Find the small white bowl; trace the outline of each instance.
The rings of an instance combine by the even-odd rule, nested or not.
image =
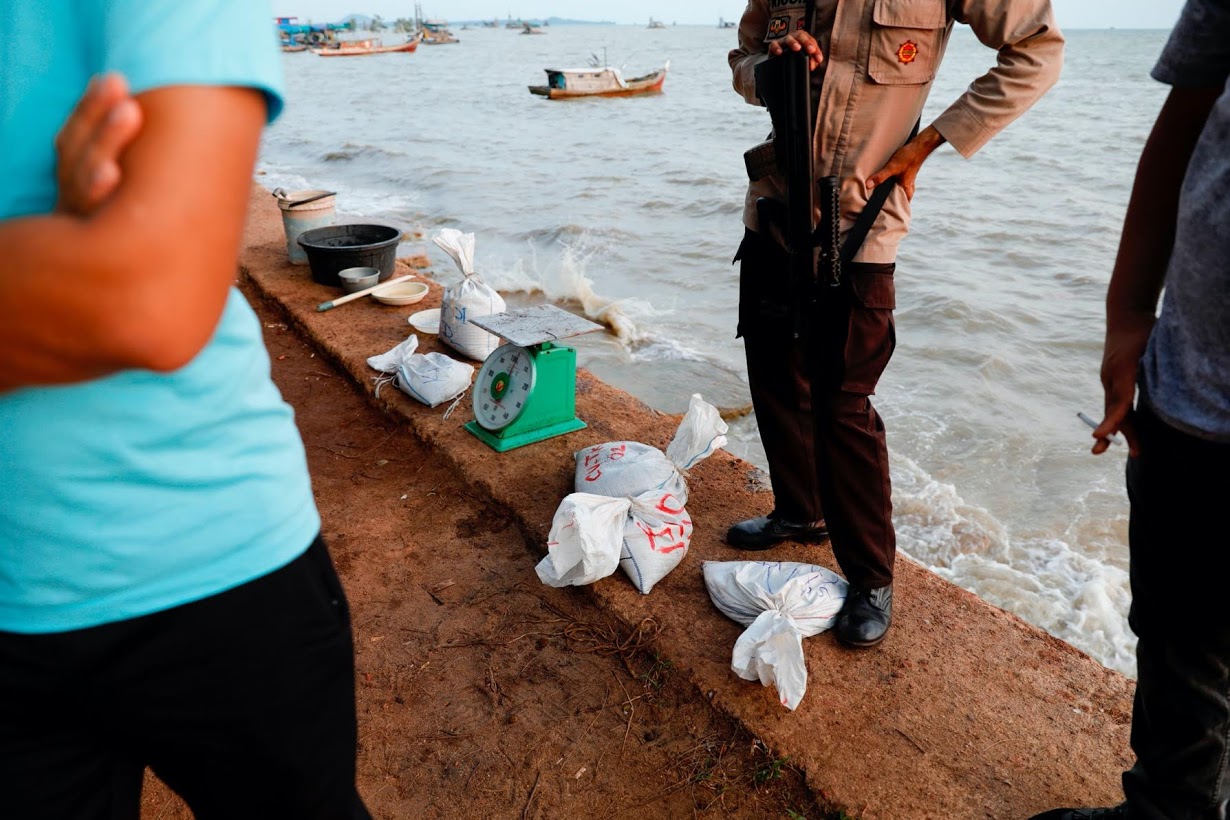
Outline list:
[[[419,302],[427,295],[429,288],[427,284],[420,282],[398,282],[372,292],[371,296],[383,304],[399,306],[413,304]]]

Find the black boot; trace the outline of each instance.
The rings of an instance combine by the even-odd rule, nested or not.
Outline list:
[[[726,542],[729,546],[742,550],[756,551],[769,549],[787,540],[810,543],[824,540],[828,534],[824,520],[807,523],[797,523],[773,516],[765,516],[739,522],[729,529],[726,536]]]
[[[892,584],[880,588],[870,589],[850,586],[843,608],[838,618],[836,629],[838,639],[848,645],[858,647],[872,647],[883,640],[891,623]]]
[[[1034,816],[1029,820],[1122,820],[1125,816],[1122,806],[1111,808],[1071,809],[1055,809]]]

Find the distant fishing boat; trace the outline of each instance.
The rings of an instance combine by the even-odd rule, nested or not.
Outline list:
[[[649,21],[648,28],[652,29],[656,29],[665,28],[665,24],[661,21],[655,19],[651,17]]]
[[[447,21],[439,19],[428,19],[423,17],[421,4],[415,4],[415,17],[417,34],[421,44],[428,45],[455,44],[461,42],[448,27]]]
[[[535,35],[546,34],[540,28],[530,23],[525,23],[520,33],[524,35]]]
[[[528,86],[531,93],[553,99],[565,99],[596,96],[609,97],[657,93],[662,90],[670,64],[669,59],[661,68],[643,76],[625,80],[620,69],[608,66],[560,70],[546,68],[549,83],[545,86]]]
[[[379,40],[359,40],[345,41],[331,47],[312,49],[312,53],[324,57],[347,56],[362,56],[389,53],[412,53],[417,49],[419,42],[418,38],[413,38],[403,43],[390,46],[383,46]]]
[[[425,45],[455,44],[461,41],[447,28],[447,23],[440,21],[425,20],[421,32],[421,42]]]

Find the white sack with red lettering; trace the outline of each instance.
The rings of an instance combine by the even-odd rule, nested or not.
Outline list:
[[[782,705],[793,711],[806,693],[807,673],[801,640],[829,629],[836,621],[847,595],[848,583],[831,570],[816,565],[788,562],[721,562],[705,561],[703,567],[704,580],[712,601],[721,612],[747,628],[736,641],[732,656],[732,668],[741,678],[776,687]]]
[[[725,445],[728,428],[716,408],[705,402],[698,393],[691,397],[689,409],[666,453],[642,443],[627,441],[610,442],[583,449],[575,454],[576,466],[574,488],[576,492],[616,497],[634,497],[653,490],[668,493],[687,504],[688,492],[685,477],[686,471]]]
[[[585,493],[575,493],[566,497],[555,514],[548,542],[548,554],[535,568],[542,583],[555,587],[590,584],[613,573],[617,566],[623,569],[639,591],[646,594],[684,559],[687,553],[692,533],[692,521],[679,499],[669,493],[655,491],[632,498],[615,498]]]

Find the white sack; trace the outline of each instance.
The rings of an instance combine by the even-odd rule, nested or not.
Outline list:
[[[668,493],[655,492],[632,499],[577,493],[567,496],[556,511],[548,542],[548,554],[535,568],[543,583],[556,587],[586,585],[613,574],[617,566],[622,568],[639,591],[645,594],[680,563],[687,554],[692,533],[691,519],[679,500]]]
[[[470,387],[474,371],[474,366],[454,360],[442,353],[432,352],[427,354],[411,356],[399,369],[396,382],[399,389],[419,401],[432,407],[454,400],[467,391]]]
[[[613,574],[617,568],[622,547],[622,535],[630,504],[628,499],[616,499],[584,494],[572,494],[565,498],[555,514],[548,540],[548,552],[535,569],[544,584],[554,587],[587,585]]]
[[[632,501],[624,527],[619,566],[642,594],[648,594],[656,584],[678,566],[687,555],[693,530],[691,518],[680,499],[669,492],[658,491],[641,495]]]
[[[418,343],[416,335],[411,334],[408,338],[386,353],[368,358],[367,363],[372,368],[388,374],[395,374],[395,380],[398,387],[413,398],[431,407],[453,400],[465,392],[470,386],[474,370],[473,366],[452,359],[440,353],[416,354]]]
[[[411,334],[407,339],[397,345],[386,353],[370,357],[366,360],[369,367],[384,373],[392,374],[397,372],[403,364],[416,352],[418,344],[417,335]]]
[[[574,491],[617,497],[634,497],[646,492],[658,490],[671,494],[686,504],[688,493],[684,472],[725,445],[728,427],[714,407],[706,403],[698,393],[691,396],[690,407],[665,454],[655,448],[636,442],[623,441],[600,444],[575,453],[576,468],[574,480]]]
[[[749,628],[737,639],[732,656],[732,670],[745,680],[759,680],[764,686],[775,684],[782,704],[792,711],[799,705],[806,691],[807,675],[801,640],[833,627],[844,603],[848,587],[847,582],[835,573],[820,566],[790,562],[704,562],[703,569],[706,586],[714,605],[727,616]]]
[[[505,312],[506,304],[503,298],[474,272],[473,264],[475,243],[474,234],[464,234],[456,229],[446,228],[440,230],[434,238],[435,243],[453,258],[464,278],[460,283],[446,287],[442,299],[439,335],[445,343],[472,359],[482,361],[501,345],[501,340],[496,336],[472,324],[471,319]]]

